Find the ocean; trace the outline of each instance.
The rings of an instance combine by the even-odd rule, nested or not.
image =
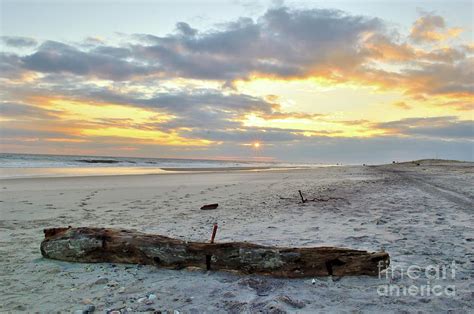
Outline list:
[[[141,174],[148,174],[167,173],[187,171],[191,172],[198,171],[233,170],[248,170],[250,171],[283,168],[299,168],[319,166],[325,166],[323,165],[311,164],[272,162],[239,161],[221,160],[208,160],[161,158],[114,157],[92,156],[53,155],[20,154],[4,153],[0,153],[0,178],[56,177],[69,176],[110,175]]]

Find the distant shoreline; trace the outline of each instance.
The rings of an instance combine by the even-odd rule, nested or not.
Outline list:
[[[396,165],[421,166],[448,165],[464,165],[472,166],[473,162],[451,160],[429,159],[421,159],[423,160],[405,161],[392,163],[373,165],[339,165],[335,164],[331,165],[316,164],[310,165],[278,165],[272,166],[268,165],[262,166],[251,165],[247,166],[224,166],[220,165],[215,167],[148,167],[133,166],[131,167],[121,166],[67,167],[0,167],[0,180],[30,179],[47,178],[62,178],[93,177],[153,175],[169,175],[184,174],[207,173],[218,173],[247,172],[295,170],[313,169],[331,167],[388,167]]]
[[[277,167],[226,167],[204,168],[155,168],[125,167],[104,167],[82,168],[0,168],[0,180],[30,179],[47,178],[65,178],[114,176],[141,175],[163,175],[184,174],[222,172],[236,172],[267,171],[292,170],[318,168],[327,166],[303,167],[286,167],[281,166]]]
[[[126,162],[130,160],[157,161],[167,161],[171,160],[195,162],[207,162],[240,163],[260,163],[264,164],[269,163],[275,163],[277,164],[283,162],[278,160],[241,159],[237,156],[236,159],[221,158],[223,159],[215,158],[217,159],[207,158],[197,158],[151,157],[147,157],[141,156],[137,157],[131,156],[121,156],[99,155],[87,155],[61,154],[57,155],[53,154],[42,154],[6,152],[1,152],[0,157],[9,155],[10,156],[20,156],[41,157],[47,158],[62,157],[78,162],[94,164],[95,163],[107,163]]]

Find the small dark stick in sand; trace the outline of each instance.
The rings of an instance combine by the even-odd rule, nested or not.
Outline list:
[[[213,229],[211,237],[210,243],[214,243],[214,241],[216,234],[218,226],[218,225],[216,222],[213,226]]]
[[[214,243],[215,238],[218,226],[218,225],[216,222],[213,226],[213,229],[210,241],[211,244]],[[209,270],[211,269],[211,255],[206,255],[206,269]]]
[[[301,190],[298,190],[300,196],[303,204],[304,203],[307,201],[305,198],[304,198],[302,193]]]

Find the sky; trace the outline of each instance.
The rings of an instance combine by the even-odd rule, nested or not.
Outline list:
[[[473,160],[474,46],[474,12],[472,1],[183,1],[18,1],[0,0],[0,147],[2,152],[118,156],[278,161],[332,163],[377,163],[428,158]]]

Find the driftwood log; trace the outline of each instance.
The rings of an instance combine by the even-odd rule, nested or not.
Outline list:
[[[245,242],[214,243],[188,242],[159,235],[146,234],[128,230],[97,228],[70,228],[53,228],[44,230],[45,238],[41,244],[41,252],[44,257],[63,261],[95,263],[99,262],[145,264],[154,265],[166,268],[179,269],[187,267],[196,267],[204,269],[234,271],[246,274],[258,274],[292,278],[320,276],[377,275],[380,269],[385,269],[389,264],[389,253],[381,252],[373,253],[351,249],[330,247],[292,248],[263,246]]]
[[[204,210],[209,210],[216,209],[218,206],[218,204],[216,203],[212,204],[204,205],[199,209]]]

